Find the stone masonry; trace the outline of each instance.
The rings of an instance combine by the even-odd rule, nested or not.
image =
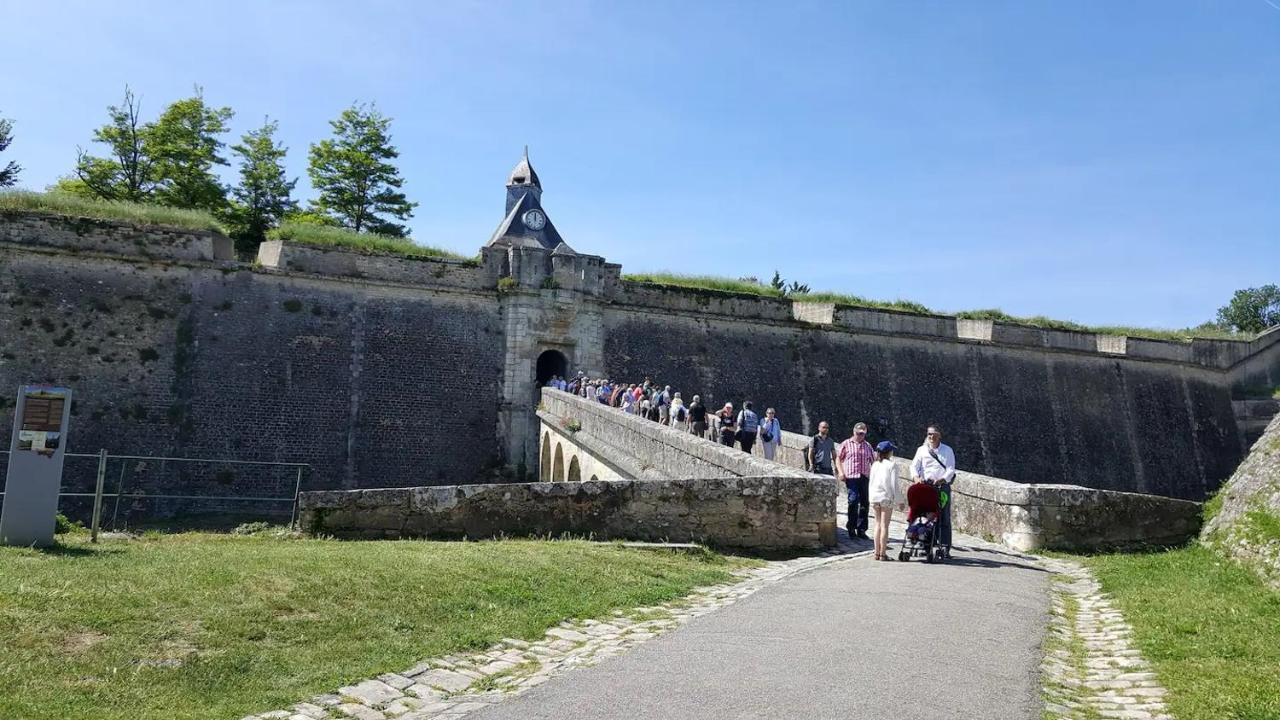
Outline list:
[[[213,232],[17,212],[0,214],[0,387],[36,382],[69,385],[78,397],[69,444],[72,451],[310,463],[304,486],[311,489],[453,485],[538,475],[540,449],[536,411],[539,370],[638,380],[650,375],[714,404],[725,400],[777,407],[784,427],[805,432],[826,418],[841,432],[856,419],[904,445],[935,419],[945,426],[962,468],[1023,483],[1059,483],[1201,500],[1231,474],[1243,452],[1231,402],[1233,389],[1280,378],[1280,332],[1271,331],[1250,342],[1201,340],[1182,343],[1065,332],[937,315],[842,306],[622,280],[620,266],[570,248],[546,219],[540,182],[525,158],[508,180],[506,218],[475,260],[407,257],[265,242],[256,264],[233,260],[230,240]],[[240,497],[291,493],[292,477],[151,468],[137,489]],[[126,509],[141,516],[206,511],[211,507],[140,501]],[[94,474],[69,467],[68,490],[85,491]],[[0,420],[11,421],[11,402],[0,397]],[[256,516],[288,507],[252,506]]]

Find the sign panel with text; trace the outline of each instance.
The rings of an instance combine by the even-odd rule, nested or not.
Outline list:
[[[31,546],[44,546],[52,544],[65,454],[72,392],[69,388],[34,385],[19,388],[15,413],[3,506],[0,510],[0,544]]]

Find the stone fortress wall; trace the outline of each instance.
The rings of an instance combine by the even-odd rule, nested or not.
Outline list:
[[[938,316],[821,305],[620,281],[620,268],[597,257],[528,247],[484,248],[477,261],[412,259],[267,242],[256,265],[229,260],[229,241],[213,233],[138,227],[122,223],[10,213],[0,216],[0,389],[34,381],[70,385],[77,393],[69,446],[75,451],[308,462],[314,466],[307,488],[358,488],[464,484],[491,480],[499,472],[536,475],[539,452],[535,365],[549,350],[560,354],[567,370],[638,380],[648,375],[716,402],[748,398],[777,407],[787,430],[812,430],[820,417],[832,420],[839,436],[857,418],[910,446],[934,418],[944,424],[963,468],[1021,482],[1057,482],[1200,499],[1229,475],[1243,453],[1231,407],[1232,385],[1280,377],[1280,333],[1272,332],[1251,343],[1220,341],[1172,343],[1057,332]],[[168,475],[146,490],[204,488],[251,494],[250,479],[194,474]],[[92,472],[69,475],[69,490],[86,490]],[[2,399],[0,422],[12,423],[12,400]]]

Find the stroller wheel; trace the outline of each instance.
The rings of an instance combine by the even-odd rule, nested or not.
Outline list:
[[[905,550],[901,550],[898,556],[898,560],[902,562],[907,562],[910,558],[910,553]]]
[[[934,552],[935,562],[943,562],[946,556],[944,548],[938,547]]]

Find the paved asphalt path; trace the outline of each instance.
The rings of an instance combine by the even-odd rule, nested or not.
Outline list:
[[[983,542],[969,546],[959,535],[953,561],[943,565],[872,561],[869,556],[853,557],[792,577],[598,665],[576,669],[506,701],[468,716],[480,720],[655,719],[672,720],[761,718],[905,720],[1039,718],[1038,681],[1039,649],[1047,622],[1047,573],[1022,559]]]

